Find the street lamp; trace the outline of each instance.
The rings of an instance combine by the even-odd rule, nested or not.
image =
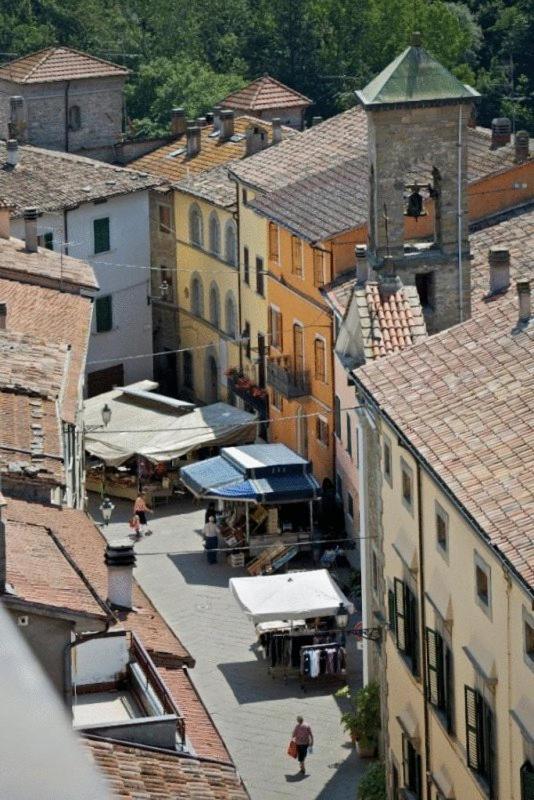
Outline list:
[[[115,507],[114,505],[108,497],[104,497],[101,506],[100,504],[100,509],[104,521],[104,525],[107,526],[111,518],[112,513]]]
[[[112,413],[111,409],[108,405],[107,402],[103,407],[101,411],[102,420],[103,420],[104,427],[107,427],[111,419]]]
[[[335,616],[336,624],[339,629],[344,629],[348,626],[349,616],[348,610],[344,604],[341,601]]]

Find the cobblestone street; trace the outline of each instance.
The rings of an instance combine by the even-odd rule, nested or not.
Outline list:
[[[286,683],[271,678],[257,648],[254,628],[241,611],[228,589],[229,578],[246,573],[241,570],[231,570],[226,564],[208,565],[203,554],[201,532],[205,512],[184,499],[174,506],[158,508],[151,522],[153,534],[135,546],[138,554],[136,577],[164,617],[197,661],[190,674],[203,700],[220,731],[244,780],[253,800],[281,800],[286,797],[301,800],[355,800],[358,778],[366,766],[357,757],[340,725],[338,705],[332,694],[337,685],[313,686],[303,693],[296,678]],[[316,746],[307,763],[309,774],[304,777],[298,776],[296,763],[285,754],[295,717],[300,713],[310,722],[315,734]],[[127,521],[131,511],[130,503],[114,500],[116,507],[106,533],[111,541],[128,535]],[[349,682],[357,683],[359,655],[350,642]],[[92,497],[92,514],[99,521],[98,503]]]

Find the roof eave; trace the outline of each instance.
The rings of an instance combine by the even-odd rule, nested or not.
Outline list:
[[[479,92],[467,85],[464,86],[469,94],[453,97],[418,99],[410,100],[408,99],[391,102],[375,101],[367,99],[363,90],[356,90],[355,94],[360,104],[366,110],[374,111],[408,107],[408,108],[468,104],[478,101],[481,96]]]

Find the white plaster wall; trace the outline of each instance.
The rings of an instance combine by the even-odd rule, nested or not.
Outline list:
[[[73,648],[72,667],[72,681],[77,686],[81,686],[114,681],[119,675],[125,671],[129,658],[128,640],[125,634],[118,636],[108,636],[101,638],[92,639]]]
[[[148,190],[111,199],[101,204],[88,203],[67,212],[68,254],[93,264],[100,288],[98,295],[113,294],[113,330],[103,333],[96,333],[96,321],[94,313],[86,371],[88,373],[123,363],[125,384],[152,377],[152,356],[128,360],[128,357],[152,353],[152,320],[151,307],[148,303],[150,270],[149,205]],[[64,228],[63,213],[42,214],[38,221],[38,232],[42,234],[50,230],[54,231],[54,249],[60,252],[64,241]],[[110,217],[110,251],[94,255],[93,221],[102,217]],[[13,220],[11,229],[13,236],[24,239],[24,220]]]

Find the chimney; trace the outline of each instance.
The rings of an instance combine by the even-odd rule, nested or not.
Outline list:
[[[198,126],[194,125],[187,128],[186,132],[187,140],[187,156],[192,157],[196,155],[200,152],[201,146],[201,131]]]
[[[18,163],[19,159],[19,155],[18,142],[16,139],[7,139],[7,155],[6,162],[8,166],[15,167]]]
[[[519,324],[524,324],[529,322],[531,317],[531,297],[530,280],[526,279],[521,279],[516,281],[519,305],[519,316],[518,320]]]
[[[207,119],[205,116],[201,116],[196,119],[196,124],[201,128],[206,127],[207,123]]]
[[[220,113],[220,139],[223,141],[228,140],[234,133],[234,110],[222,110]]]
[[[384,258],[383,265],[380,269],[378,275],[378,287],[381,298],[385,300],[391,295],[402,289],[402,284],[400,278],[397,274],[395,264],[392,256],[386,255]]]
[[[264,149],[266,142],[266,132],[260,127],[251,125],[247,128],[246,135],[246,156],[249,156]]]
[[[321,123],[323,121],[323,117],[319,115],[311,117],[313,118],[311,123],[312,127],[317,125]]]
[[[529,159],[529,132],[522,130],[516,133],[514,141],[515,147],[515,163],[523,163]]]
[[[38,210],[34,207],[28,207],[24,209],[25,237],[26,250],[29,252],[38,252],[37,226]]]
[[[277,117],[272,119],[271,123],[272,125],[272,144],[278,144],[282,139],[281,118]]]
[[[10,239],[10,217],[11,207],[7,204],[0,201],[0,239]]]
[[[213,109],[213,126],[216,131],[220,130],[220,117],[222,109],[220,106],[215,106]]]
[[[477,109],[475,103],[472,103],[471,106],[470,113],[467,124],[469,128],[477,128]]]
[[[177,108],[173,108],[171,112],[171,134],[176,137],[182,135],[186,132],[187,126],[187,121],[186,116],[185,109],[181,107]]]
[[[491,149],[496,149],[507,144],[511,141],[511,122],[509,118],[493,118],[491,125],[491,130],[492,134],[491,141]]]
[[[7,326],[7,304],[4,302],[0,302],[0,330],[5,330]]]
[[[7,504],[1,492],[0,493],[0,595],[4,595],[5,591],[7,577],[6,554],[5,527],[5,522],[3,518]]]
[[[502,291],[508,288],[510,284],[510,254],[509,249],[501,246],[492,246],[489,251],[489,256],[488,256],[490,272],[490,294],[494,294]]]
[[[132,609],[133,569],[136,563],[136,556],[131,542],[123,541],[107,545],[104,558],[108,575],[108,603],[114,608],[127,610]]]
[[[360,284],[365,284],[369,278],[369,267],[367,257],[367,246],[360,244],[355,246],[356,264],[356,268],[357,282]]]

